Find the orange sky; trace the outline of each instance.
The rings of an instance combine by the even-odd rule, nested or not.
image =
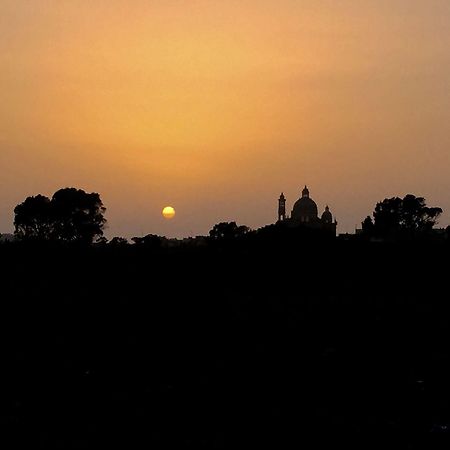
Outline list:
[[[50,195],[60,187],[73,186],[100,193],[108,210],[109,235],[133,236],[151,233],[177,237],[204,234],[218,221],[231,220],[256,228],[276,220],[278,194],[284,190],[290,209],[306,182],[321,211],[327,202],[339,220],[338,232],[352,231],[383,197],[412,193],[425,196],[430,204],[445,208],[440,225],[450,224],[450,1],[444,0],[11,0],[0,1],[0,232],[12,231],[13,207],[27,196],[39,193]],[[170,203],[178,213],[171,222],[161,218],[161,209]]]

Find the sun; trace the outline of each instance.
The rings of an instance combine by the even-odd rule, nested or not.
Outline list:
[[[170,219],[174,218],[175,214],[175,210],[174,208],[170,206],[163,207],[162,214],[165,219]]]

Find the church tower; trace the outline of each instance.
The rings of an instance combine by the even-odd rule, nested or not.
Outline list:
[[[283,193],[282,192],[278,201],[278,221],[284,221],[286,218],[286,201],[285,197]]]

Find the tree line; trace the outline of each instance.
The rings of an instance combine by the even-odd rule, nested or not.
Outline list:
[[[17,239],[27,241],[55,241],[90,244],[95,243],[107,243],[104,233],[107,222],[105,217],[106,209],[98,193],[87,193],[83,190],[74,188],[65,188],[59,190],[50,198],[40,194],[28,197],[14,209],[14,232]],[[443,211],[440,207],[428,207],[425,198],[409,194],[402,198],[398,197],[387,198],[377,203],[371,216],[367,216],[362,223],[360,237],[368,239],[414,239],[428,236],[436,224]],[[253,232],[249,227],[232,222],[220,222],[211,229],[207,238],[212,241],[227,241],[236,240]],[[132,237],[134,244],[155,247],[163,245],[167,239],[152,234],[142,237]],[[129,241],[120,237],[115,237],[108,243],[114,246],[126,245]],[[446,234],[450,234],[449,226]]]

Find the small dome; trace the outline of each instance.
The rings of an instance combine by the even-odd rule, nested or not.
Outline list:
[[[333,218],[328,206],[326,206],[325,210],[322,215],[321,218],[323,222],[323,223],[330,224],[332,223]]]

